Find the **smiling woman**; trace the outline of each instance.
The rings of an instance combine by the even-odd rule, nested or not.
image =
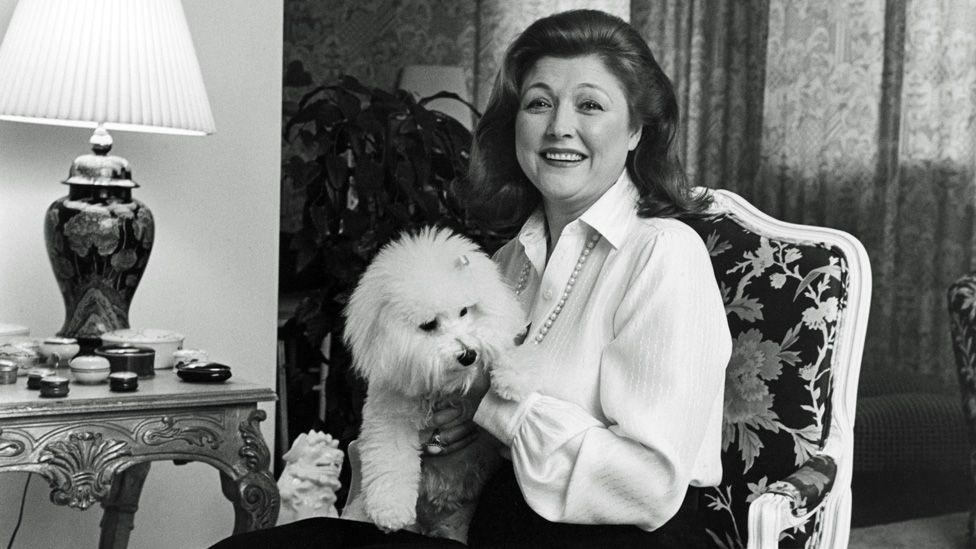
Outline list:
[[[487,482],[468,530],[469,547],[625,547],[690,548],[708,546],[698,515],[698,487],[715,486],[721,479],[720,456],[724,375],[732,347],[721,296],[704,243],[695,231],[673,217],[702,211],[707,200],[691,191],[671,148],[678,115],[673,90],[644,41],[626,21],[599,11],[575,10],[543,18],[530,25],[508,49],[486,111],[475,131],[471,172],[464,193],[491,227],[516,227],[519,233],[492,257],[531,324],[491,370],[491,390],[475,408],[434,410],[429,423],[437,453],[415,446],[428,468],[462,457],[460,440],[490,441],[510,460]],[[229,541],[218,547],[362,547],[374,544],[449,547],[457,544],[400,531],[388,536],[369,523],[316,519]],[[416,324],[422,331],[437,331],[439,322],[425,316]]]

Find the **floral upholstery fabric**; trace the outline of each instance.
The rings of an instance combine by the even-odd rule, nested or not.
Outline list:
[[[833,485],[837,468],[834,461],[830,456],[818,455],[807,460],[801,468],[783,480],[772,483],[768,487],[766,491],[783,495],[790,498],[791,509],[796,516],[803,516],[812,508],[817,507]]]
[[[704,490],[708,534],[717,547],[732,549],[746,547],[749,504],[765,491],[790,491],[789,487],[777,483],[793,475],[798,507],[793,510],[798,514],[815,508],[832,484],[836,469],[830,457],[817,456],[829,433],[833,381],[831,367],[838,324],[846,310],[847,264],[842,252],[824,244],[771,239],[748,230],[734,215],[726,213],[709,217],[684,219],[706,242],[723,298],[733,341],[733,350],[726,378],[723,431],[723,479],[720,486]],[[818,512],[809,521],[782,534],[780,547],[811,547],[817,543],[821,520]],[[813,457],[811,467],[797,471]]]
[[[976,273],[971,273],[960,278],[950,287],[947,293],[950,327],[961,392],[963,411],[966,419],[971,448],[970,459],[970,469],[976,482]],[[976,547],[976,504],[969,515],[968,547]]]

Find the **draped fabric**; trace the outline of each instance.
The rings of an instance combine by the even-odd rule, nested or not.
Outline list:
[[[739,191],[754,179],[758,169],[761,142],[768,0],[663,0],[633,2],[631,22],[647,40],[659,64],[672,80],[679,100],[680,128],[678,144],[687,174],[696,185]]]
[[[955,384],[947,315],[943,295],[953,280],[973,267],[974,148],[976,132],[976,6],[966,0],[908,1],[903,0],[814,2],[793,0],[770,3],[761,163],[758,178],[741,193],[766,212],[785,220],[838,228],[854,234],[864,243],[872,262],[874,291],[863,368],[877,372],[896,370],[929,374],[949,387]]]
[[[409,63],[462,65],[477,105],[483,108],[503,51],[518,32],[538,17],[576,7],[594,7],[628,18],[648,41],[662,66],[675,84],[682,116],[678,147],[694,184],[735,190],[770,215],[788,221],[833,227],[855,234],[865,245],[872,260],[874,291],[863,369],[879,371],[898,370],[925,373],[951,387],[954,383],[944,291],[955,278],[974,268],[976,137],[976,4],[967,0],[550,0],[457,2],[450,0],[285,0],[285,64],[300,59],[316,83],[328,81],[345,72],[373,86],[393,88],[398,70]],[[300,195],[283,188],[282,229],[286,233],[300,221]],[[296,100],[302,89],[286,89],[285,100]]]

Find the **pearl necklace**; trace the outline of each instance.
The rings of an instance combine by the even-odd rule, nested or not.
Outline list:
[[[592,250],[600,238],[599,234],[593,234],[588,240],[582,250],[579,257],[560,298],[557,304],[545,321],[533,341],[537,344],[541,343],[548,333],[558,317],[564,306],[574,287],[581,270]],[[527,260],[524,264],[520,272],[515,291],[516,296],[520,295],[526,287],[531,267],[531,263]]]

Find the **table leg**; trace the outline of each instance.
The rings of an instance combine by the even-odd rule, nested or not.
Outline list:
[[[123,549],[127,547],[130,533],[134,526],[134,515],[138,508],[139,497],[150,468],[150,462],[134,463],[122,472],[116,474],[110,493],[102,502],[104,510],[101,522],[101,533],[99,543],[99,549]]]
[[[235,511],[234,534],[273,527],[277,519],[279,500],[278,489],[269,474],[248,474],[238,479],[234,479],[221,471],[220,476],[222,490],[225,496],[232,502]]]
[[[265,419],[266,415],[262,410],[252,410],[245,421],[241,422],[239,428],[242,444],[238,455],[242,458],[232,475],[222,470],[220,473],[222,492],[233,503],[235,511],[234,534],[272,527],[277,520],[280,504],[280,500],[277,485],[269,471],[270,453],[260,431],[258,424]]]

